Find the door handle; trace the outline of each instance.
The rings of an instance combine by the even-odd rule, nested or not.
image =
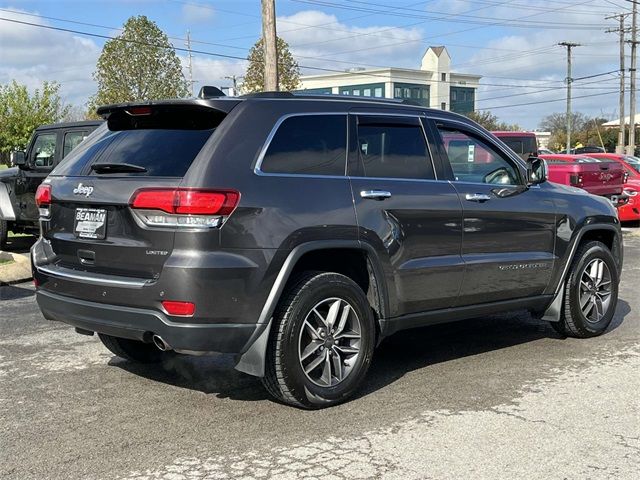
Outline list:
[[[391,192],[387,191],[377,190],[362,190],[360,193],[361,198],[366,199],[384,200],[391,197]]]
[[[472,193],[467,193],[464,198],[468,201],[481,202],[487,201],[491,199],[491,195],[477,193],[471,194]]]

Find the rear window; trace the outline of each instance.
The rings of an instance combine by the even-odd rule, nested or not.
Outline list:
[[[347,130],[346,129],[347,115],[305,115],[289,117],[283,121],[270,143],[260,166],[260,170],[267,173],[328,175],[337,176],[345,175]]]
[[[498,135],[498,139],[499,138],[516,153],[523,158],[527,158],[530,156],[535,156],[537,152],[537,142],[535,137],[528,136],[518,137],[502,137]]]
[[[51,175],[73,176],[98,174],[89,170],[89,166],[94,163],[126,163],[144,167],[146,172],[119,174],[126,175],[172,177],[183,177],[193,161],[215,129],[192,130],[156,129],[143,129],[110,131],[105,126],[96,131],[81,148],[72,151],[64,162],[54,169]]]

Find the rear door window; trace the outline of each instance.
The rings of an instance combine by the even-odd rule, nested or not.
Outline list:
[[[358,121],[357,133],[358,143],[358,152],[364,177],[415,179],[435,179],[433,166],[422,127],[418,118],[388,117],[375,117],[359,116]]]
[[[87,137],[88,133],[87,131],[73,131],[65,133],[64,137],[63,146],[63,153],[62,158],[64,158]]]
[[[260,166],[261,171],[267,173],[321,175],[344,176],[346,167],[347,115],[309,115],[293,116],[285,119],[278,128],[269,145]]]

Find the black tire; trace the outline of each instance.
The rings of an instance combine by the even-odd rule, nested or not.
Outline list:
[[[291,281],[274,313],[267,352],[263,383],[268,392],[279,401],[302,408],[311,409],[323,408],[339,404],[352,396],[362,382],[371,363],[375,342],[375,325],[372,311],[363,290],[348,277],[335,273],[305,272]],[[337,360],[338,367],[333,363],[329,368],[329,386],[324,386],[314,383],[303,369],[300,350],[305,319],[323,301],[329,302],[338,299],[349,304],[359,327],[358,353],[353,361],[345,359],[343,364],[334,347],[333,330],[331,330],[331,346],[326,347],[327,363]],[[334,380],[332,369],[338,376],[338,370],[345,376],[341,381]],[[335,347],[342,353],[340,343],[348,340],[339,340],[336,333]],[[337,381],[335,385],[331,386],[331,381]],[[342,373],[349,369],[347,374]]]
[[[580,246],[573,260],[565,286],[564,303],[560,322],[551,325],[562,335],[578,338],[587,338],[600,335],[605,332],[611,321],[615,312],[618,294],[619,275],[615,261],[609,249],[603,243],[596,241],[589,241]],[[601,260],[606,266],[610,279],[609,301],[605,309],[603,303],[602,314],[599,318],[588,318],[589,312],[585,314],[580,304],[581,290],[581,282],[586,269],[594,260]],[[587,301],[587,306],[591,305]]]
[[[139,341],[110,336],[103,334],[98,334],[103,345],[115,355],[133,362],[147,364],[161,362],[164,352],[160,351],[156,346],[151,343],[146,343]]]
[[[7,246],[8,234],[8,222],[5,220],[0,220],[0,250],[6,250]]]

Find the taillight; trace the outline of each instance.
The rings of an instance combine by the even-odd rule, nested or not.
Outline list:
[[[40,217],[47,217],[50,215],[51,193],[51,185],[47,184],[40,184],[36,190],[35,199],[36,204],[39,210]]]
[[[142,189],[135,192],[130,201],[130,205],[137,217],[146,225],[157,227],[201,228],[220,227],[237,206],[240,196],[239,192],[232,190],[208,190],[177,188],[175,189]]]
[[[176,301],[162,301],[162,305],[164,309],[169,315],[178,316],[192,316],[195,312],[195,304],[190,302]]]
[[[573,174],[571,175],[570,176],[570,185],[578,187],[582,187],[584,185],[583,182],[583,176],[580,174]]]

